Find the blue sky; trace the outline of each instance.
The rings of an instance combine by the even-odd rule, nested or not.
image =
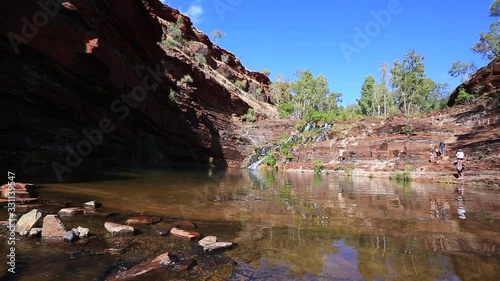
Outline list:
[[[479,39],[479,33],[489,31],[489,24],[496,19],[488,17],[488,10],[493,0],[468,0],[464,1],[450,0],[433,1],[429,0],[319,0],[315,1],[211,0],[164,0],[164,2],[190,16],[196,27],[209,35],[215,28],[227,34],[219,42],[220,46],[235,54],[248,69],[260,71],[267,68],[272,71],[271,77],[273,81],[276,74],[282,73],[285,78],[295,79],[294,73],[298,70],[310,69],[315,75],[322,74],[327,76],[331,90],[343,93],[343,105],[355,103],[360,94],[360,89],[365,77],[370,74],[379,77],[379,66],[384,61],[388,62],[390,68],[395,59],[402,60],[408,51],[415,49],[416,53],[424,56],[427,76],[440,83],[448,82],[453,89],[461,82],[449,76],[448,70],[453,61],[474,61],[479,67],[488,64],[479,54],[474,53],[469,49]],[[362,32],[366,36],[364,41],[360,40]],[[347,50],[352,51],[350,56]]]

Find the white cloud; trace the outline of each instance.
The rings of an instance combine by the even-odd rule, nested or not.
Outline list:
[[[190,6],[186,12],[182,12],[184,13],[188,16],[189,16],[192,22],[195,23],[200,23],[201,21],[201,17],[204,11],[202,5],[201,5],[202,0],[197,0],[193,2],[192,2]]]

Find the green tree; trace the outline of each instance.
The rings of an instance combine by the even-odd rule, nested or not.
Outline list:
[[[391,71],[391,82],[396,101],[400,109],[406,114],[414,113],[418,111],[419,109],[417,102],[422,99],[422,96],[426,95],[424,84],[425,76],[425,72],[424,57],[415,53],[415,50],[412,50],[404,56],[403,62],[395,61]]]
[[[211,34],[214,39],[216,43],[217,44],[219,40],[223,38],[225,35],[225,33],[221,32],[222,31],[216,29],[211,32]]]
[[[370,75],[366,77],[363,84],[361,88],[361,96],[357,101],[363,115],[369,115],[373,114],[373,99],[375,88],[375,78]]]
[[[500,58],[500,22],[496,21],[491,24],[489,32],[484,32],[480,33],[480,41],[473,46],[472,49],[473,51],[481,54],[486,58],[490,60],[494,60]],[[491,17],[500,17],[500,0],[495,0],[490,7],[489,13]]]
[[[304,71],[298,71],[295,75],[299,78],[294,82],[291,85],[293,96],[292,100],[293,112],[292,117],[296,119],[301,119],[315,112],[326,112],[335,108],[338,99],[341,95],[340,93],[330,92],[327,78],[321,74],[315,78],[310,70],[306,70]]]
[[[452,65],[449,70],[449,74],[453,77],[461,77],[461,82],[466,82],[472,75],[477,69],[477,68],[474,63],[468,62],[455,61]]]

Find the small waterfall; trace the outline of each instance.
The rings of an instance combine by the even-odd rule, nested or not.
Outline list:
[[[251,163],[248,167],[248,169],[254,170],[268,157],[266,156],[262,158],[263,159],[257,160],[258,161],[252,163],[251,161]]]

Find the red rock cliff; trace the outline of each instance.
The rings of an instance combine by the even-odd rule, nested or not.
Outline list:
[[[28,174],[59,175],[65,180],[84,171],[137,162],[205,165],[212,159],[218,166],[238,166],[251,151],[249,144],[233,141],[239,138],[239,118],[252,106],[262,118],[277,111],[265,101],[269,80],[265,75],[245,69],[234,55],[213,44],[207,36],[193,27],[189,18],[155,0],[109,0],[95,1],[75,0],[71,1],[47,0],[42,5],[30,0],[4,1],[1,5],[0,49],[1,55],[0,80],[2,85],[0,98],[1,110],[0,138],[2,142],[0,161],[5,169],[20,169]],[[181,43],[168,45],[169,31],[179,17],[183,18]],[[233,85],[236,80],[245,81],[246,88],[241,90]]]

